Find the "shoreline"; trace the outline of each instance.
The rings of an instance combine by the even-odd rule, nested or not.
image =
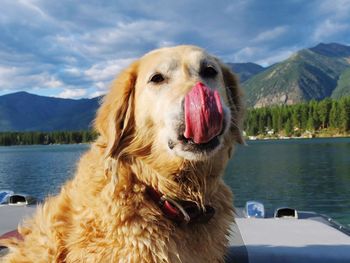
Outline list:
[[[89,145],[93,143],[93,140],[92,142],[76,143],[63,143],[47,144],[21,144],[5,145],[0,145],[0,147],[16,147],[33,146],[61,146],[65,145],[63,146],[72,145]]]
[[[253,136],[244,136],[245,140],[249,141],[262,140],[278,140],[303,139],[322,139],[341,138],[350,138],[350,134],[334,135],[330,135],[320,134],[322,135],[304,136],[286,136],[282,135],[272,136],[261,135]]]
[[[345,138],[350,138],[350,134],[344,134],[346,135],[328,136],[323,136],[325,135],[311,137],[305,136],[260,136],[262,135],[254,136],[244,136],[245,141],[266,141],[270,140],[274,141],[281,140],[300,140],[305,139],[303,140],[312,139],[329,139],[333,138],[337,139],[337,138],[341,139],[342,138],[347,139]],[[4,145],[0,145],[0,147],[11,147],[36,146],[58,146],[63,145],[61,146],[74,145],[89,145],[93,143],[95,141],[90,141],[92,142],[76,143],[66,143],[46,144],[24,144]]]

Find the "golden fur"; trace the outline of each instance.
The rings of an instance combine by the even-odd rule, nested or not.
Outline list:
[[[226,248],[228,244],[229,226],[234,220],[232,193],[222,180],[222,173],[231,155],[234,142],[242,142],[240,131],[242,108],[240,91],[236,79],[227,67],[201,49],[193,46],[180,46],[172,48],[165,48],[150,52],[123,71],[116,79],[98,111],[95,126],[100,135],[89,151],[80,160],[75,177],[63,186],[59,195],[48,198],[44,204],[38,208],[34,216],[18,228],[25,241],[10,240],[11,253],[3,260],[7,262],[175,262],[223,262]],[[164,139],[171,130],[167,124],[178,109],[178,103],[197,81],[201,81],[210,87],[219,89],[223,102],[229,110],[230,121],[227,130],[222,137],[221,145],[213,154],[205,155],[187,153],[178,148],[176,152],[170,151]],[[151,186],[173,198],[196,201],[199,205],[210,204],[217,210],[214,216],[207,224],[179,225],[164,217],[158,206],[145,193],[145,186]],[[218,75],[216,80],[205,80],[197,73],[202,60],[207,60],[218,67]],[[148,82],[149,74],[156,71],[164,71],[170,76],[164,85],[153,85]]]

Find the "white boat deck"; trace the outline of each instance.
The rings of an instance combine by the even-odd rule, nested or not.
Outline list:
[[[271,218],[260,219],[254,218],[236,218],[236,224],[232,228],[232,234],[230,237],[231,253],[234,258],[239,258],[236,262],[281,262],[285,263],[292,262],[350,262],[350,236],[338,230],[327,224],[313,219]]]
[[[229,254],[226,262],[252,263],[267,262],[284,262],[282,263],[296,262],[300,263],[307,262],[325,262],[330,263],[350,262],[350,236],[334,228],[328,224],[314,219],[272,218],[266,218],[262,219],[252,218],[236,217],[236,224],[232,225]],[[0,206],[0,235],[10,231],[16,229],[18,224],[22,219],[31,215],[35,210],[35,206],[13,206]]]
[[[22,221],[24,218],[28,217],[32,214],[34,213],[36,207],[35,205],[31,206],[15,205],[0,205],[0,236],[5,233],[13,230],[17,229],[18,223]]]

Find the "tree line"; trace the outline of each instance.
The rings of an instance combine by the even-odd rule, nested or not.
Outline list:
[[[350,132],[350,97],[345,97],[338,100],[334,100],[329,98],[319,101],[312,100],[308,102],[291,105],[276,106],[260,108],[248,109],[244,124],[245,131],[248,136],[253,136],[271,134],[283,134],[287,136],[293,135],[298,136],[305,132],[313,133],[324,130],[332,130],[338,133],[347,134]]]
[[[53,144],[68,144],[87,143],[93,141],[97,138],[97,133],[93,131],[56,131],[52,132],[0,132],[0,146],[21,145],[29,145],[40,144],[44,145]]]

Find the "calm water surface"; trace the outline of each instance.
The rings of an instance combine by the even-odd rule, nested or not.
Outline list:
[[[350,138],[339,138],[335,139],[305,139],[265,141],[250,141],[246,147],[240,147],[226,169],[225,180],[235,192],[235,206],[244,206],[246,200],[257,200],[263,202],[266,209],[274,209],[278,207],[288,206],[301,210],[310,210],[328,215],[342,223],[350,225]]]
[[[89,145],[59,145],[37,146],[22,146],[0,147],[0,189],[10,189],[16,192],[26,193],[42,199],[49,194],[54,194],[58,192],[61,185],[69,178],[73,176],[80,156],[89,148]]]
[[[283,206],[288,206],[303,210],[310,210],[326,214],[344,224],[350,224],[350,138],[340,138],[338,139],[318,139],[271,141],[250,141],[246,147],[239,146],[234,156],[227,167],[224,180],[235,192],[235,206],[243,206],[247,200],[257,200],[263,202],[268,210]],[[42,198],[48,195],[57,193],[61,185],[69,178],[73,176],[78,158],[90,147],[87,145],[52,145],[48,146],[28,146],[0,147],[0,189],[11,189],[17,192],[24,192]]]

